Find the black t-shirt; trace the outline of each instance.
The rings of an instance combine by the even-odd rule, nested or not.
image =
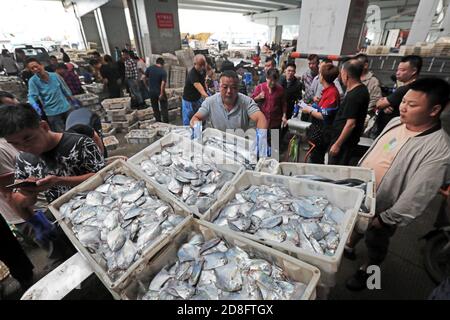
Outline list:
[[[120,79],[120,75],[118,65],[114,64],[103,64],[100,69],[100,73],[102,77],[107,79],[108,81],[108,85],[112,85],[117,84],[117,80]]]
[[[154,65],[155,66],[150,66],[145,72],[146,77],[148,78],[149,84],[149,91],[151,98],[154,98],[159,96],[160,94],[160,90],[162,81],[168,82],[167,81],[167,73],[165,69],[161,67]]]
[[[361,135],[364,129],[364,125],[369,105],[370,97],[367,87],[364,85],[360,85],[349,92],[347,92],[337,112],[333,125],[333,140],[336,141],[345,126],[347,119],[356,119],[356,126],[353,130],[345,143],[349,145],[354,145],[358,144]]]
[[[382,133],[381,132],[391,119],[400,115],[399,108],[404,96],[409,89],[409,85],[405,85],[398,88],[390,95],[386,97],[391,106],[394,110],[392,113],[388,114],[381,111],[378,115],[377,123],[377,127],[378,133]]]
[[[100,153],[99,149],[92,139],[81,135],[69,133],[63,133],[62,139],[54,149],[44,154],[39,157],[29,153],[20,153],[16,160],[15,179],[26,179],[29,177],[43,178],[49,175],[62,176],[79,176],[84,174],[97,172],[102,169],[105,165],[104,159]],[[49,203],[55,200],[71,188],[67,186],[55,186],[44,192]]]
[[[280,84],[282,85],[285,90],[286,97],[288,109],[288,112],[292,112],[294,105],[295,101],[301,99],[302,95],[302,85],[300,81],[295,77],[292,81],[287,81],[286,77],[283,75],[280,80]]]
[[[194,88],[194,83],[200,83],[204,88],[205,86],[205,74],[202,74],[198,72],[195,68],[192,68],[189,72],[187,76],[184,88],[183,97],[184,100],[192,102],[199,100],[201,97],[201,95],[195,87]]]

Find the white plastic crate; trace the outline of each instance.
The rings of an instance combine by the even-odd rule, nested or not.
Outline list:
[[[280,184],[286,187],[294,197],[301,196],[313,196],[326,197],[330,203],[342,209],[345,213],[344,220],[339,226],[340,241],[335,253],[333,256],[329,256],[312,252],[295,246],[260,238],[251,234],[239,232],[238,234],[281,251],[313,265],[319,268],[321,272],[321,284],[327,287],[333,287],[335,284],[335,277],[341,261],[345,244],[350,236],[355,225],[359,209],[363,196],[363,191],[352,188],[312,181],[277,175],[272,175],[250,171],[245,171],[241,176],[234,180],[226,190],[222,190],[222,193],[218,196],[219,200],[200,218],[212,223],[220,213],[221,209],[234,199],[236,193],[249,186]],[[230,229],[226,228],[230,232],[235,232]]]
[[[170,204],[174,210],[175,213],[184,216],[184,220],[164,237],[144,249],[140,258],[133,263],[125,273],[121,275],[118,279],[114,280],[109,276],[105,268],[80,242],[73,232],[71,223],[62,218],[59,208],[65,203],[71,200],[76,194],[93,190],[100,185],[110,176],[110,172],[119,173],[140,180],[142,179],[142,175],[127,163],[121,160],[117,160],[103,169],[93,176],[79,185],[73,188],[53,202],[49,205],[49,209],[54,216],[69,239],[76,248],[87,260],[89,264],[102,282],[115,297],[119,297],[117,291],[120,286],[141,263],[147,257],[152,256],[171,241],[170,234],[175,234],[189,221],[190,213],[185,205],[175,202],[163,192],[152,182],[146,181],[146,187],[151,195],[155,195],[160,199]]]
[[[78,99],[81,103],[83,107],[94,105],[99,103],[99,96],[95,94],[91,93],[84,93],[86,94],[75,95],[74,98]]]
[[[223,190],[227,190],[230,184],[242,174],[244,170],[244,167],[232,161],[222,152],[218,150],[205,147],[189,139],[174,133],[169,133],[169,134],[158,140],[135,155],[128,160],[137,170],[141,172],[146,179],[150,179],[140,167],[141,162],[162,151],[167,146],[173,145],[176,142],[180,141],[180,150],[185,154],[198,157],[200,156],[206,159],[214,159],[216,166],[220,169],[229,171],[234,173],[234,176],[232,180],[226,183],[218,193],[217,198],[219,199]],[[194,206],[190,206],[191,211],[198,216],[200,216],[198,209]],[[167,190],[165,191],[179,201],[182,201],[180,197],[172,194]]]
[[[131,107],[131,98],[129,97],[122,97],[124,98],[119,98],[107,99],[103,100],[101,104],[105,109],[106,110],[129,108]]]
[[[301,296],[292,297],[292,300],[314,300],[316,297],[316,289],[320,276],[320,272],[317,268],[299,260],[268,247],[249,240],[234,233],[231,233],[208,222],[196,220],[191,218],[189,222],[182,227],[177,233],[171,236],[170,244],[153,256],[142,262],[133,274],[127,279],[126,284],[121,292],[121,298],[125,300],[134,300],[139,298],[139,282],[147,288],[154,277],[163,267],[173,264],[177,259],[177,252],[181,246],[189,240],[189,236],[194,232],[202,234],[206,241],[210,239],[219,237],[224,240],[231,246],[237,246],[244,250],[254,258],[264,259],[281,267],[287,276],[292,280],[306,284],[306,288]]]
[[[136,129],[129,131],[129,132],[125,137],[128,143],[133,144],[145,144],[149,145],[156,141],[157,137],[157,134],[156,130],[148,129]]]
[[[118,145],[119,145],[119,141],[118,140],[114,135],[110,135],[103,138],[103,142],[105,146],[105,148],[109,151],[111,151],[117,149]]]
[[[117,109],[121,111],[120,112],[116,112],[111,110],[107,111],[106,119],[110,122],[126,122],[130,123],[130,124],[135,122],[138,121],[137,112],[138,111],[132,111],[124,109]]]
[[[366,196],[363,203],[365,205],[369,212],[359,211],[358,218],[355,228],[359,233],[364,233],[367,229],[369,224],[375,215],[376,201],[376,193],[375,174],[373,170],[367,168],[347,166],[325,165],[316,164],[298,163],[282,162],[277,165],[271,173],[287,176],[305,175],[306,174],[322,176],[322,177],[334,180],[339,180],[351,178],[361,180],[367,183],[367,189]]]

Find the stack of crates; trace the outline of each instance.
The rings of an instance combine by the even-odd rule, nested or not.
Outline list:
[[[106,112],[106,121],[110,122],[113,128],[115,128],[117,132],[127,132],[135,127],[137,123],[138,119],[136,110],[131,110],[131,98],[126,97],[124,98],[106,99],[102,101],[102,105]]]

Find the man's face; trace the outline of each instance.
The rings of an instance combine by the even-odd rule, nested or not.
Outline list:
[[[56,65],[58,62],[56,58],[50,58],[50,64],[52,65]]]
[[[308,65],[311,71],[315,73],[318,73],[319,63],[317,60],[318,59],[311,59],[313,60],[308,60]]]
[[[44,69],[44,67],[40,64],[34,61],[32,62],[30,62],[27,66],[30,71],[35,74],[42,73]]]
[[[121,57],[125,60],[129,59],[130,58],[129,54],[125,53],[122,52]]]
[[[415,126],[418,126],[429,123],[433,117],[436,117],[440,110],[440,106],[436,106],[430,107],[428,104],[428,99],[425,93],[419,91],[409,90],[404,96],[399,108],[400,112],[400,119],[403,123]]]
[[[58,75],[63,76],[65,74],[65,70],[61,68],[56,69],[55,71]]]
[[[287,80],[291,80],[294,79],[296,70],[292,67],[290,66],[286,68],[285,72],[286,78]]]
[[[238,82],[238,81],[232,78],[226,77],[221,77],[220,80],[220,92],[222,99],[224,103],[229,105],[234,104],[237,98],[239,89]]]
[[[34,155],[39,156],[48,150],[45,150],[47,143],[47,135],[49,131],[48,125],[45,121],[41,121],[40,125],[37,129],[29,128],[25,129],[19,132],[5,137],[6,141],[12,145],[18,150],[24,152],[30,153]]]
[[[1,98],[0,99],[0,105],[15,105],[19,104],[19,101],[15,98],[3,97]]]
[[[264,68],[265,72],[266,71],[270,69],[275,68],[274,63],[271,59],[270,61],[266,62]]]
[[[398,80],[402,82],[406,82],[410,80],[417,72],[415,68],[413,68],[409,62],[400,62],[397,69],[396,76]]]
[[[206,72],[206,61],[202,59],[199,59],[195,64],[195,69],[199,72]]]
[[[341,68],[339,76],[340,76],[340,79],[345,86],[347,86],[348,77],[347,74],[346,70],[343,68]]]

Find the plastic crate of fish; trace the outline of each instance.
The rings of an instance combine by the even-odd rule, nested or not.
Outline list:
[[[153,129],[153,123],[154,125],[156,121],[153,117],[152,119],[143,121],[139,121],[139,129]]]
[[[226,132],[211,128],[207,128],[202,133],[202,144],[206,146],[220,150],[224,152],[235,161],[245,166],[249,170],[254,170],[257,163],[257,159],[256,155],[253,151],[252,148],[254,141],[232,133]]]
[[[174,133],[170,133],[135,155],[128,160],[149,179],[159,184],[169,194],[188,205],[194,214],[199,215],[204,214],[219,197],[222,189],[226,189],[244,171],[244,167],[234,162],[219,150],[208,148],[189,139]]]
[[[117,149],[118,145],[119,145],[119,141],[118,140],[114,135],[110,135],[103,138],[103,142],[105,146],[105,148],[109,151],[111,151]]]
[[[137,110],[133,111],[121,109],[119,113],[114,112],[117,110],[112,110],[106,111],[107,115],[106,116],[107,121],[112,122],[124,122],[133,123],[137,121],[138,121],[137,114]]]
[[[136,130],[131,130],[125,137],[128,143],[135,144],[145,144],[149,145],[154,142],[155,142],[157,138],[157,134],[156,130],[148,129],[134,129]]]
[[[141,174],[125,162],[118,159],[78,186],[72,189],[50,204],[49,208],[72,243],[85,257],[99,278],[112,293],[117,296],[117,289],[147,256],[151,256],[170,242],[170,234],[174,234],[188,222],[190,214],[185,206],[169,197],[151,182],[142,180]]]
[[[131,98],[129,97],[122,97],[124,98],[119,98],[107,99],[103,100],[101,104],[105,109],[106,110],[110,110],[128,108],[128,110],[131,106]]]
[[[100,83],[91,83],[93,84],[84,85],[83,88],[87,91],[91,93],[98,94],[103,92],[104,90],[104,85]]]
[[[98,95],[91,93],[86,93],[84,94],[76,95],[73,97],[77,99],[81,102],[82,106],[86,107],[92,105],[98,104],[99,103],[99,99]]]
[[[137,117],[139,121],[144,121],[149,120],[153,118],[153,108],[150,107],[145,109],[135,111],[137,112]]]
[[[376,194],[375,175],[373,170],[367,168],[346,166],[326,165],[299,163],[280,163],[271,173],[287,176],[291,176],[330,183],[352,186],[363,190],[365,194],[359,213],[357,223],[354,229],[360,233],[364,233],[375,214],[376,200]]]
[[[320,271],[315,267],[280,252],[219,228],[207,222],[191,219],[177,234],[172,237],[170,244],[154,256],[145,261],[141,265],[127,280],[127,284],[121,292],[121,298],[127,300],[153,299],[158,300],[173,299],[196,300],[229,300],[233,299],[258,300],[271,300],[275,299],[290,300],[313,300],[316,296],[316,286],[320,277]]]
[[[344,247],[355,225],[358,213],[363,197],[363,191],[353,188],[277,175],[270,175],[251,171],[247,171],[231,184],[229,189],[223,191],[218,200],[201,218],[227,229],[286,253],[315,266],[321,270],[321,284],[328,287],[335,286],[335,276],[342,258]]]

